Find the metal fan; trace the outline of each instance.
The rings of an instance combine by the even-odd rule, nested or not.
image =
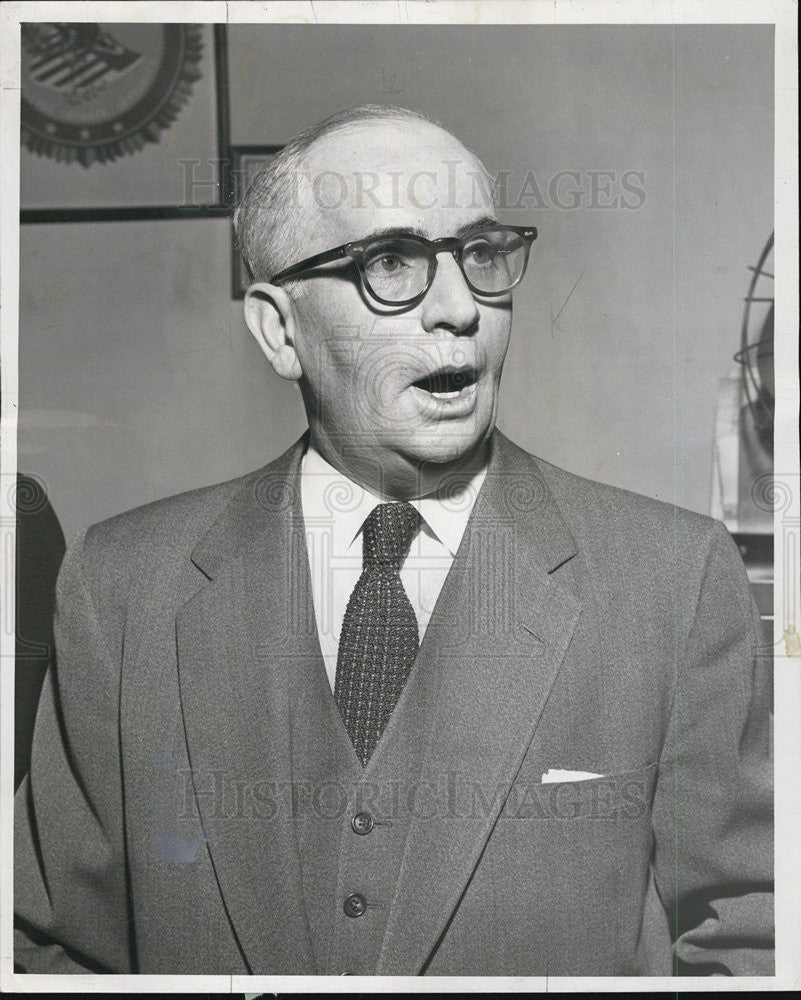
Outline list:
[[[772,260],[774,237],[771,233],[756,265],[748,268],[753,272],[745,303],[741,334],[741,348],[733,357],[742,367],[742,383],[748,417],[761,447],[772,455],[775,399],[773,356],[774,330],[774,306]]]
[[[720,380],[716,416],[713,478],[710,514],[723,520],[732,532],[768,536],[772,529],[772,508],[756,487],[769,481],[773,471],[773,449],[775,390],[773,358],[774,326],[773,251],[774,239],[771,233],[756,263],[748,268],[751,274],[744,306],[740,335],[740,346],[733,358],[732,370]]]
[[[739,377],[731,383],[730,408],[732,436],[727,450],[723,441],[717,440],[716,458],[722,485],[720,500],[727,499],[722,511],[743,557],[755,599],[762,617],[765,649],[770,650],[773,642],[773,523],[772,490],[761,488],[772,481],[775,393],[774,364],[774,295],[773,252],[774,238],[772,233],[754,266],[748,268],[752,272],[744,307],[739,349],[733,359],[739,367]],[[730,464],[727,470],[723,464],[728,456]]]

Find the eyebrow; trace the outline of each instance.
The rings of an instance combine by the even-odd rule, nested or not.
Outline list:
[[[430,239],[424,231],[418,227],[402,226],[375,229],[363,237],[359,242],[370,240],[403,236],[415,236],[425,239]],[[465,237],[491,226],[499,225],[498,220],[486,215],[459,228],[454,235],[458,238]]]
[[[468,236],[474,233],[492,226],[500,225],[498,220],[489,216],[484,216],[477,220],[459,228],[456,234],[459,237],[463,237]]]

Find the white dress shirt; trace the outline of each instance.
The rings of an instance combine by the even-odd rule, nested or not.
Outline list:
[[[304,519],[313,600],[320,645],[330,685],[334,691],[339,638],[348,600],[362,572],[362,524],[377,505],[392,499],[378,495],[354,483],[328,463],[310,443],[301,463],[301,500]],[[486,473],[484,466],[445,497],[431,496],[409,501],[421,514],[421,527],[411,544],[409,552],[400,570],[401,581],[417,617],[420,642],[424,635],[443,584],[452,564]]]

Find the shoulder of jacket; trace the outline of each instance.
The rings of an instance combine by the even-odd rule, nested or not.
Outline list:
[[[114,550],[126,549],[138,542],[153,545],[173,542],[178,538],[187,538],[203,531],[204,526],[211,523],[234,495],[247,484],[248,480],[256,478],[262,470],[258,470],[228,481],[187,491],[151,502],[110,517],[89,527],[85,532],[86,548],[92,550],[99,548]]]
[[[725,527],[715,519],[666,501],[581,476],[527,452],[507,440],[506,444],[516,452],[520,461],[527,461],[532,464],[531,472],[541,476],[563,517],[573,530],[601,531],[607,535],[611,532],[623,535],[648,532],[654,537],[664,538],[672,535],[682,544],[693,543],[706,545],[721,533],[727,534]]]

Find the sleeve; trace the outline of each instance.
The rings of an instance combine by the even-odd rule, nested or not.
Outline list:
[[[677,632],[673,714],[662,754],[654,805],[654,866],[658,890],[668,916],[673,942],[673,967],[675,975],[774,975],[772,748],[771,737],[772,691],[772,649],[761,646],[758,615],[736,545],[724,527],[716,522],[698,597],[693,624],[685,643]]]
[[[121,640],[113,652],[104,633],[114,631],[98,614],[83,575],[84,546],[82,537],[68,551],[58,578],[55,619],[56,657],[45,680],[36,719],[30,769],[15,798],[15,965],[20,971],[45,973],[132,972],[133,943],[130,936],[123,828],[123,804],[119,742],[119,708]]]

